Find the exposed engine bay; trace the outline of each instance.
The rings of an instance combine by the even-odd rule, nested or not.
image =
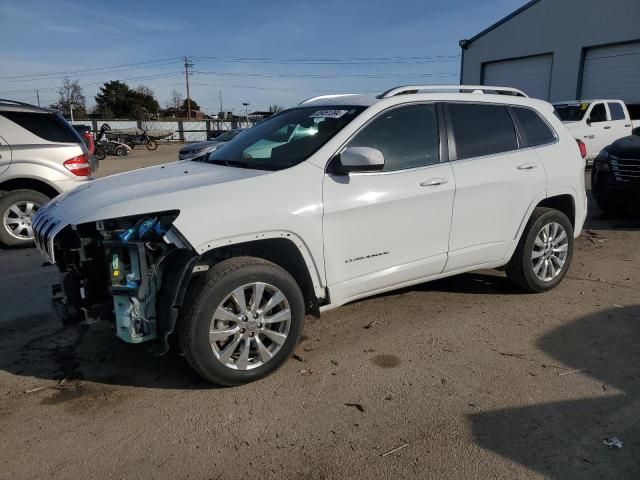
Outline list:
[[[158,354],[167,351],[167,337],[173,331],[177,315],[177,309],[186,289],[197,255],[189,245],[171,225],[179,212],[162,212],[162,213],[100,221],[68,226],[56,236],[53,247],[57,264],[61,272],[61,284],[53,286],[54,306],[65,323],[109,321],[113,323],[117,336],[125,342],[132,343],[151,342]]]

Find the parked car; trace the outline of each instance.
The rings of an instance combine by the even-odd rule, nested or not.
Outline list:
[[[60,114],[53,110],[44,109],[23,103],[0,99],[0,196],[0,244],[10,247],[32,245],[33,239],[32,218],[36,211],[57,195],[89,182],[91,175],[90,158],[87,147],[83,139]]]
[[[598,100],[582,100],[554,103],[556,113],[565,125],[572,133],[577,140],[581,140],[585,144],[587,153],[586,160],[589,165],[603,148],[618,139],[632,134],[633,129],[639,125],[634,126],[624,101],[612,99],[600,99]]]
[[[413,86],[395,88],[378,96],[332,95],[313,98],[273,116],[212,152],[205,161],[162,165],[97,180],[86,188],[63,196],[39,211],[34,222],[38,249],[62,271],[63,283],[53,288],[61,314],[68,321],[112,321],[118,337],[129,343],[147,342],[158,355],[168,350],[167,338],[176,331],[184,357],[203,378],[220,385],[237,385],[269,375],[290,356],[302,332],[305,314],[315,315],[367,296],[477,269],[505,267],[508,277],[525,292],[541,292],[554,288],[566,275],[587,211],[583,161],[573,137],[554,114],[552,105],[509,88],[465,86]]]
[[[99,167],[99,162],[100,158],[95,154],[96,144],[92,131],[90,126],[86,125],[77,125],[71,125],[76,131],[83,139],[87,146],[90,159],[92,173],[98,172]]]
[[[614,215],[624,213],[628,208],[640,206],[640,136],[630,135],[614,142],[601,151],[594,161],[592,172],[592,192],[600,210],[607,215]]]
[[[207,155],[226,142],[231,140],[246,129],[233,129],[219,135],[214,140],[210,140],[189,144],[181,148],[179,152],[179,160],[192,160],[201,158]]]

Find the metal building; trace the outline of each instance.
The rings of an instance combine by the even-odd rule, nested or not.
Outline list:
[[[531,96],[553,101],[593,98],[619,98],[640,110],[640,0],[533,0],[472,38],[460,41],[462,52],[461,83],[519,87]]]

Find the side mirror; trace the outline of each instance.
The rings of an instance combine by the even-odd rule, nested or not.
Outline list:
[[[347,174],[351,172],[366,171],[378,171],[383,169],[384,165],[384,156],[382,152],[374,148],[368,147],[349,147],[342,152],[339,156],[339,169],[339,173]]]
[[[587,118],[586,120],[586,124],[589,126],[591,126],[592,122],[591,118]]]

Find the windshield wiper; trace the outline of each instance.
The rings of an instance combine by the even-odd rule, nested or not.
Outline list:
[[[232,167],[243,168],[250,168],[248,169],[254,168],[254,167],[246,163],[240,161],[230,160],[207,160],[208,163]]]

